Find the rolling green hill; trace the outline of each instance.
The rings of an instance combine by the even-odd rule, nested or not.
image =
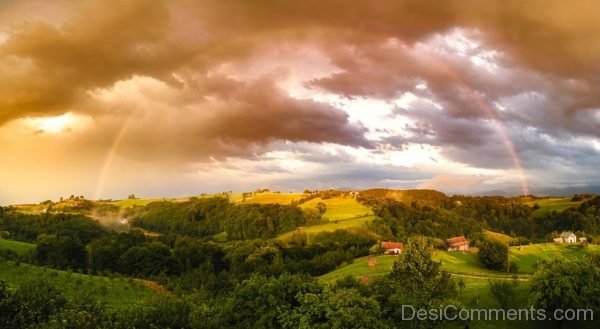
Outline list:
[[[283,193],[265,192],[260,193],[256,193],[251,196],[244,198],[241,193],[237,193],[230,195],[230,201],[237,203],[247,203],[270,204],[275,204],[290,205],[293,200],[297,200],[301,199],[305,195],[301,193]]]
[[[533,205],[537,203],[540,208],[534,211],[534,216],[541,216],[545,214],[550,212],[555,211],[559,212],[571,207],[579,205],[583,201],[571,201],[571,197],[567,197],[563,198],[553,198],[530,200],[525,203],[530,206],[535,206]]]
[[[287,239],[297,232],[303,232],[309,234],[314,234],[322,232],[333,231],[340,229],[347,229],[359,227],[363,227],[366,223],[374,219],[374,216],[367,216],[363,217],[349,219],[334,221],[329,223],[318,225],[306,227],[297,228],[297,229],[283,234],[277,237],[280,239]]]
[[[299,206],[303,209],[315,208],[318,203],[322,203],[326,205],[326,210],[321,217],[330,221],[324,224],[299,228],[293,231],[282,234],[278,238],[283,239],[287,239],[297,232],[303,232],[309,234],[314,234],[327,231],[334,231],[338,229],[344,229],[362,227],[368,222],[375,218],[371,209],[358,202],[355,198],[341,196],[325,199],[317,198],[307,201]]]
[[[22,263],[20,264],[10,261],[0,262],[0,280],[6,281],[9,286],[14,287],[31,280],[42,278],[48,279],[68,296],[73,296],[79,294],[90,294],[96,299],[107,303],[107,306],[113,308],[120,308],[132,304],[139,303],[148,298],[157,294],[151,289],[133,279],[113,278],[80,274],[40,267]]]
[[[600,245],[591,245],[585,246],[578,244],[549,244],[539,244],[527,245],[520,247],[511,247],[510,252],[511,260],[516,262],[516,263],[519,268],[519,273],[533,273],[535,269],[535,264],[542,259],[549,259],[555,257],[563,257],[571,259],[576,258],[580,258],[589,253],[600,253]]]
[[[537,261],[554,257],[576,258],[580,258],[589,253],[595,253],[600,252],[600,246],[596,245],[592,245],[584,246],[580,245],[554,244],[535,244],[521,247],[511,247],[510,252],[510,258],[518,267],[518,272],[520,276],[533,274]],[[487,278],[496,278],[509,277],[512,275],[502,272],[490,270],[483,267],[479,262],[475,253],[436,251],[433,256],[435,260],[442,262],[442,268],[453,274]],[[369,260],[373,257],[365,257],[357,259],[351,264],[339,268],[320,277],[323,282],[331,282],[350,274],[355,277],[384,275],[389,272],[397,256],[389,256],[383,255],[375,257],[377,266],[369,266]]]
[[[0,249],[9,249],[14,250],[17,254],[22,255],[26,253],[31,250],[35,249],[35,244],[27,243],[18,241],[8,240],[0,238]]]
[[[341,196],[327,199],[316,198],[308,201],[300,205],[301,209],[315,208],[318,203],[323,203],[326,207],[326,212],[321,216],[331,221],[342,220],[368,216],[373,214],[372,210],[360,203],[355,198]]]

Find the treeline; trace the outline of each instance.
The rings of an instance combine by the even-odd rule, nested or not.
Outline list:
[[[6,231],[11,239],[26,242],[36,242],[37,237],[43,234],[50,235],[67,236],[86,244],[107,232],[97,221],[92,220],[88,217],[83,215],[62,213],[52,214],[48,213],[44,214],[26,214],[16,211],[4,211],[0,213],[0,231]]]
[[[410,205],[396,201],[390,200],[383,200],[376,202],[372,201],[371,204],[375,214],[378,218],[369,223],[369,228],[383,237],[390,239],[396,239],[405,240],[409,237],[417,235],[444,239],[461,235],[468,235],[475,232],[479,232],[483,229],[481,223],[473,219],[461,216],[457,214],[442,208],[437,208],[427,205],[420,205],[414,202]]]
[[[361,193],[358,198],[371,207],[379,218],[370,223],[370,229],[384,237],[402,239],[415,235],[420,235],[444,239],[452,236],[467,235],[487,229],[520,238],[519,241],[548,242],[550,237],[561,231],[573,231],[585,236],[594,237],[600,235],[600,196],[589,198],[578,206],[569,208],[561,212],[554,211],[538,217],[533,215],[534,208],[522,203],[518,198],[456,196],[448,197],[437,191],[420,190],[412,191],[393,191],[381,189]],[[423,199],[411,200],[418,194]]]
[[[133,219],[133,225],[145,229],[163,234],[183,234],[203,238],[222,232],[226,232],[229,240],[257,239],[261,238],[265,239],[272,238],[282,233],[294,230],[297,226],[303,226],[309,221],[306,214],[299,208],[294,206],[274,204],[248,204],[236,205],[222,197],[193,199],[188,202],[175,203],[171,202],[154,202],[144,207],[137,207],[132,210],[130,215]]]

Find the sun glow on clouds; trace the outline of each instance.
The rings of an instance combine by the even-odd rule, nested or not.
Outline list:
[[[25,119],[25,124],[35,131],[37,133],[41,133],[58,134],[68,132],[77,129],[85,128],[91,121],[91,118],[73,114],[69,112],[61,115],[50,117],[45,117],[29,118]]]

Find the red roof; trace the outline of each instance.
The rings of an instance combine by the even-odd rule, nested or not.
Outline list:
[[[458,246],[462,245],[467,244],[469,243],[467,239],[463,236],[458,236],[460,237],[454,237],[446,240],[449,246]]]
[[[381,242],[381,246],[386,249],[403,249],[403,244],[399,242]]]

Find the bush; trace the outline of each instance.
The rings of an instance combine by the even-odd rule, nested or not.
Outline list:
[[[487,239],[482,242],[478,254],[479,259],[484,266],[489,269],[498,270],[502,270],[506,269],[507,265],[508,253],[508,246],[501,242],[496,240],[491,239]]]

